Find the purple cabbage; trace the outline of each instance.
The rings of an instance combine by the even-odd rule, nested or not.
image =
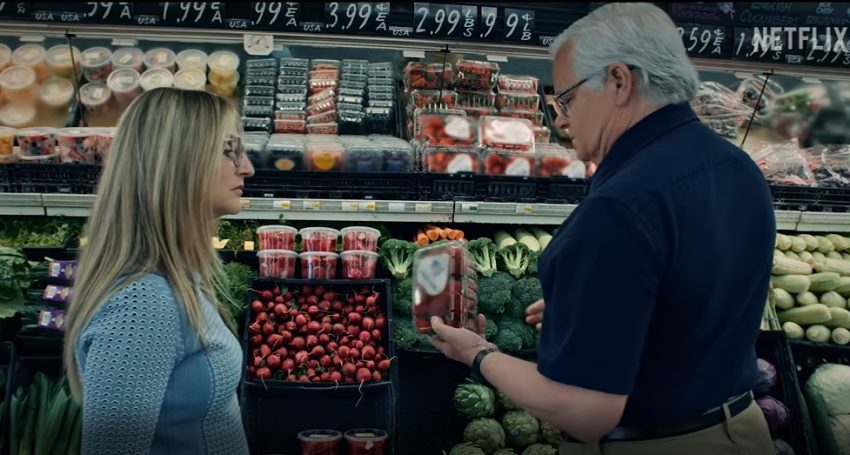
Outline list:
[[[754,388],[754,394],[758,397],[767,395],[773,391],[777,383],[777,371],[774,365],[763,359],[759,358],[757,361],[757,377],[756,384]]]
[[[771,396],[764,396],[756,400],[756,402],[763,412],[769,428],[771,435],[776,436],[781,430],[787,426],[790,418],[790,413],[787,407],[782,402]]]
[[[781,439],[777,439],[773,441],[775,450],[777,455],[796,455],[795,451],[788,443]]]

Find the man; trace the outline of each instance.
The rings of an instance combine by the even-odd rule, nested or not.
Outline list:
[[[664,12],[651,4],[608,4],[575,23],[552,45],[554,81],[559,109],[558,126],[569,130],[579,158],[599,164],[587,197],[562,226],[539,263],[544,300],[529,308],[529,324],[543,323],[537,365],[493,351],[494,347],[472,331],[450,328],[435,317],[435,346],[449,357],[462,362],[528,412],[564,431],[567,439],[560,454],[655,455],[774,454],[763,415],[751,397],[756,371],[755,344],[767,295],[776,224],[769,189],[759,169],[745,153],[701,124],[688,104],[699,83],[674,24]]]

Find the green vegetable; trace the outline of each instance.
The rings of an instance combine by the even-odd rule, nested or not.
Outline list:
[[[795,303],[794,297],[789,293],[783,289],[779,288],[773,288],[772,291],[774,296],[776,308],[781,309],[789,309],[793,307]]]
[[[393,282],[392,291],[392,306],[394,315],[407,316],[412,316],[413,294],[413,281],[412,277],[408,277],[402,280]]]
[[[489,238],[483,237],[469,242],[467,248],[474,260],[474,266],[476,270],[481,277],[491,277],[497,270],[497,264],[496,255],[497,249],[496,244]]]
[[[796,300],[798,304],[802,306],[818,304],[819,301],[816,295],[810,292],[804,292],[797,295]]]
[[[821,295],[820,302],[830,307],[843,308],[847,308],[847,300],[837,293],[833,291],[829,291]]]
[[[485,452],[473,444],[469,443],[461,443],[453,447],[449,453],[449,455],[487,455]]]
[[[485,339],[492,340],[498,333],[499,329],[497,323],[493,320],[487,317],[486,321],[485,332]]]
[[[469,419],[483,418],[493,416],[495,408],[495,393],[488,387],[470,380],[465,383],[458,386],[454,393],[454,405],[456,410],[463,416]]]
[[[539,276],[539,260],[542,255],[542,251],[539,252],[534,252],[530,253],[528,266],[526,272],[527,276]]]
[[[819,366],[814,372],[804,386],[805,400],[809,407],[812,422],[818,444],[819,453],[826,455],[846,455],[847,449],[850,445],[850,432],[846,429],[850,428],[850,366],[830,363]]]
[[[505,272],[496,272],[491,276],[478,278],[477,282],[478,286],[478,299],[479,311],[487,315],[498,315],[504,312],[506,306],[511,300],[511,289],[516,280],[509,274]]]
[[[516,244],[518,241],[509,234],[501,229],[494,234],[494,241],[499,249],[505,248],[512,245]]]
[[[526,309],[532,304],[543,298],[542,286],[540,280],[534,277],[526,277],[513,283],[511,290],[511,301],[507,307],[506,314],[512,318],[524,320],[526,315]]]
[[[417,336],[412,323],[408,318],[394,320],[393,328],[393,338],[396,348],[400,350],[409,350],[417,343]]]
[[[525,449],[522,453],[522,455],[557,455],[558,451],[557,449],[545,444],[532,444]]]
[[[243,264],[235,262],[231,262],[223,266],[223,274],[222,281],[223,289],[217,290],[217,298],[227,311],[235,327],[239,321],[244,318],[244,313],[248,304],[249,284],[251,279],[255,274],[252,268]]]
[[[545,422],[541,421],[541,439],[553,447],[558,447],[562,444],[564,440],[562,432],[560,431],[552,425]]]
[[[498,265],[501,270],[509,273],[519,280],[526,272],[529,262],[530,251],[523,243],[515,243],[508,246],[502,247],[497,251]]]
[[[789,258],[782,254],[774,255],[771,273],[775,275],[810,275],[813,271],[812,266],[807,263]]]
[[[824,325],[830,328],[834,328],[841,327],[850,329],[850,311],[843,308],[834,307],[830,307],[829,309],[831,317],[830,320],[825,322]]]
[[[841,252],[846,251],[850,245],[845,237],[835,234],[829,234],[824,237],[834,245],[834,251]]]
[[[817,293],[831,291],[832,291],[840,285],[840,275],[833,272],[823,272],[819,273],[815,273],[809,276],[811,284],[809,291]]]
[[[834,290],[844,297],[846,298],[850,297],[850,277],[840,277],[839,284]]]
[[[811,283],[808,276],[800,275],[783,275],[781,276],[773,276],[771,279],[774,288],[781,288],[793,294],[803,293],[809,290]]]
[[[472,421],[467,425],[464,431],[464,441],[471,443],[480,448],[486,453],[491,453],[501,448],[505,448],[505,432],[499,422],[490,418],[480,418]]]
[[[538,441],[540,426],[538,420],[524,411],[508,411],[502,418],[501,423],[509,444],[514,447],[526,447]]]
[[[818,251],[814,251],[811,253],[813,257],[813,261],[817,262],[818,261],[823,261],[828,258],[826,258],[825,254],[822,253]],[[824,271],[828,271],[830,270],[826,270]]]
[[[533,235],[536,237],[541,247],[541,250],[545,250],[553,238],[551,234],[544,230],[535,226],[532,230]]]
[[[844,276],[850,275],[850,261],[841,260],[829,258],[825,258],[820,259],[815,255],[814,269],[819,272],[834,272]]]
[[[821,236],[815,236],[818,242],[818,246],[817,251],[825,255],[830,252],[835,251],[835,245],[831,242],[825,237]]]
[[[259,225],[256,221],[248,220],[223,220],[219,222],[217,237],[222,240],[228,240],[226,247],[232,251],[239,251],[243,250],[245,246],[245,242],[252,242],[256,243],[257,240],[256,231]]]
[[[829,341],[831,335],[831,331],[823,325],[816,324],[811,326],[806,329],[806,337],[809,341],[816,342],[824,343]]]
[[[786,322],[781,326],[786,335],[790,339],[803,339],[805,335],[805,331],[800,325],[793,322]]]
[[[843,327],[833,328],[831,335],[831,339],[835,344],[842,345],[846,345],[850,343],[850,330]]]
[[[13,248],[0,247],[0,320],[12,317],[23,310],[25,302],[24,289],[28,288],[39,276],[35,276],[36,263],[29,262],[21,251]]]
[[[61,247],[72,244],[74,240],[78,238],[83,230],[85,220],[59,217],[45,217],[39,218],[31,217],[2,217],[0,221],[0,247],[20,248],[25,247]]]
[[[843,256],[841,254],[834,251],[826,254],[826,257],[832,259],[843,260]]]
[[[533,348],[535,345],[535,339],[536,333],[534,327],[524,322],[524,321],[507,317],[502,317],[499,322],[499,330],[506,330],[511,331],[518,335],[522,341],[522,348],[527,349]]]
[[[850,253],[846,253],[846,252],[841,254],[843,260],[850,261]]]
[[[541,246],[537,238],[533,235],[527,230],[523,228],[517,228],[514,232],[516,240],[520,243],[526,245],[531,252],[536,252],[541,251]]]
[[[830,320],[831,317],[828,306],[821,304],[815,304],[806,306],[794,308],[780,312],[778,315],[781,322],[793,322],[805,326],[815,324],[821,324]]]
[[[517,410],[521,409],[515,404],[500,390],[496,390],[496,397],[498,402],[502,409],[508,411]]]
[[[522,349],[523,343],[521,335],[511,330],[505,329],[500,329],[492,341],[501,350],[507,352],[518,352]]]
[[[790,250],[798,254],[802,252],[806,251],[806,245],[805,241],[801,238],[796,236],[789,237],[791,244]]]
[[[380,250],[380,257],[382,263],[390,275],[397,279],[403,279],[408,277],[412,271],[413,257],[417,247],[414,243],[394,238],[390,238],[383,243]]]

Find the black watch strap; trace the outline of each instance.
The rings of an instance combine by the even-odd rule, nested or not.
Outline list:
[[[473,361],[471,368],[471,376],[477,381],[482,384],[489,386],[490,384],[483,375],[480,368],[483,360],[489,354],[500,351],[494,347],[488,347],[479,351]]]

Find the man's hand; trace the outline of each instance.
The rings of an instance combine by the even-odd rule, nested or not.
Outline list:
[[[538,332],[542,332],[542,323],[544,314],[545,306],[545,302],[541,299],[536,302],[528,307],[526,311],[527,313],[526,322],[531,325],[535,325]]]
[[[431,344],[449,358],[462,363],[470,367],[476,355],[482,350],[494,346],[486,341],[484,338],[486,320],[483,315],[479,315],[474,324],[474,328],[478,333],[466,328],[463,329],[451,327],[445,324],[441,318],[435,316],[431,318],[431,326],[436,335],[430,339]]]

